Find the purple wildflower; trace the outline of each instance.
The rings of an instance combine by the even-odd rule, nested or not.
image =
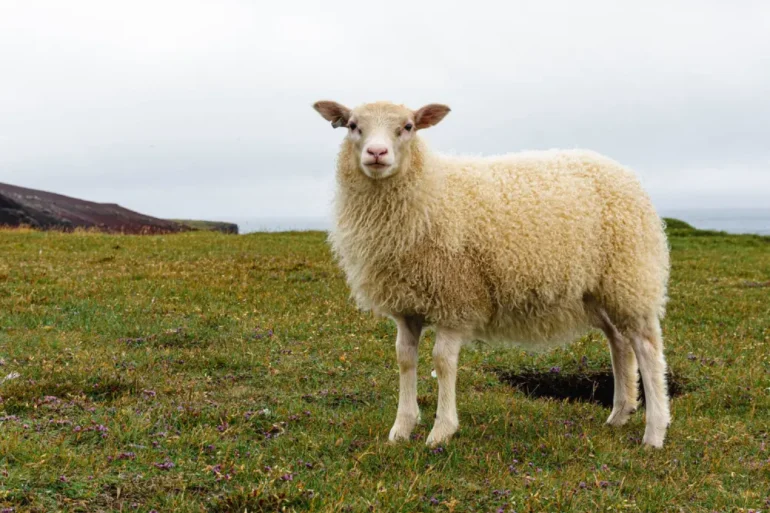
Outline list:
[[[431,497],[430,500],[431,505],[437,506],[440,502],[436,497]]]
[[[159,469],[165,471],[171,470],[175,466],[173,462],[172,462],[168,460],[162,463],[154,463],[154,466]]]
[[[280,479],[283,481],[293,481],[294,476],[292,473],[288,473],[283,475],[282,475]]]
[[[561,367],[557,366],[554,366],[550,368],[550,373],[560,373],[561,371]]]

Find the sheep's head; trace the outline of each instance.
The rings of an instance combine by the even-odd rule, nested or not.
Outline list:
[[[440,122],[450,110],[446,105],[431,104],[414,111],[403,106],[385,102],[365,104],[351,110],[333,101],[318,101],[313,106],[334,128],[343,127],[347,128],[347,137],[357,155],[359,166],[363,173],[373,179],[382,179],[393,175],[399,171],[414,135],[417,130],[427,128]]]

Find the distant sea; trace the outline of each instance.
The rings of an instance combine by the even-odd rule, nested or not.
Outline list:
[[[724,231],[730,233],[749,233],[765,235],[770,235],[770,209],[757,209],[700,208],[696,209],[660,209],[659,213],[665,217],[672,217],[685,221],[697,228]],[[282,231],[329,230],[331,226],[331,219],[322,217],[299,217],[295,218],[254,218],[222,219],[239,224],[240,234],[265,231]]]

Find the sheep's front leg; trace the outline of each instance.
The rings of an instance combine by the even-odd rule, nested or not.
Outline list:
[[[437,329],[436,336],[436,341],[433,351],[434,362],[439,388],[436,420],[433,428],[427,439],[427,445],[434,446],[448,441],[457,430],[459,426],[456,404],[456,398],[455,394],[457,367],[462,341],[460,334],[447,330]]]
[[[417,372],[418,354],[417,350],[424,320],[420,317],[404,317],[396,319],[397,327],[396,351],[400,374],[399,401],[396,419],[389,435],[389,441],[393,442],[408,439],[414,427],[419,421],[419,408],[417,402]]]

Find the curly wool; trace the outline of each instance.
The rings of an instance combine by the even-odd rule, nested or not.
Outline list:
[[[650,319],[663,317],[669,269],[668,247],[663,224],[634,174],[613,160],[591,151],[532,151],[493,157],[453,157],[434,154],[418,136],[407,146],[401,170],[387,179],[372,180],[359,171],[356,152],[349,140],[343,142],[338,158],[335,227],[328,238],[353,294],[360,307],[387,316],[423,315],[428,323],[464,331],[476,339],[521,345],[533,350],[567,342],[596,324],[594,304],[602,307],[621,331],[642,328]]]

